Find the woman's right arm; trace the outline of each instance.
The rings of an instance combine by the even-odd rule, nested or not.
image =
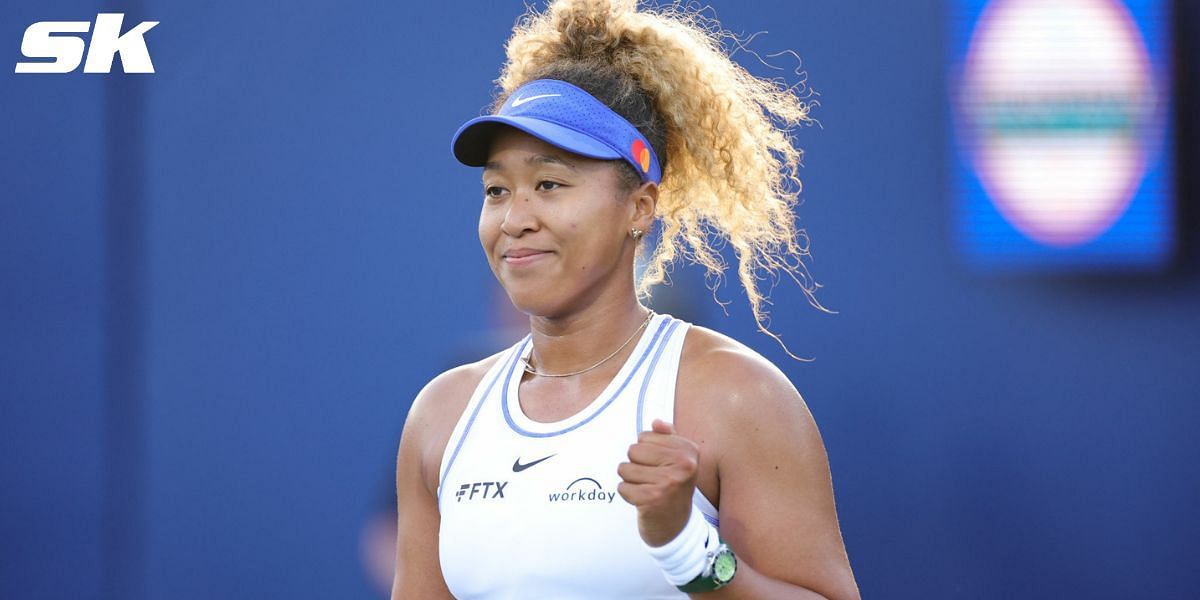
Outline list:
[[[439,557],[439,536],[440,516],[436,497],[441,458],[449,438],[486,366],[481,362],[447,371],[432,381],[418,394],[409,411],[399,445],[396,473],[397,515],[397,550],[395,576],[391,596],[393,600],[439,598],[453,598],[443,578]]]

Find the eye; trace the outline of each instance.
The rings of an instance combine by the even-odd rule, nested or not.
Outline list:
[[[495,198],[505,191],[505,189],[501,187],[497,186],[485,186],[484,193],[485,197],[490,198]]]
[[[544,180],[538,183],[538,189],[545,189],[545,191],[553,191],[553,190],[563,186],[564,185],[557,182],[546,180]],[[543,186],[555,186],[548,188],[543,188]]]

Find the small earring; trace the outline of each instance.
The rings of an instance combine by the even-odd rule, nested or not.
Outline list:
[[[635,241],[640,239],[640,238],[644,233],[641,229],[634,228],[629,231],[631,236]]]

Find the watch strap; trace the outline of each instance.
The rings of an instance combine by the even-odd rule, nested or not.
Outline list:
[[[736,562],[736,558],[729,547],[720,540],[717,549],[708,555],[704,570],[691,581],[676,587],[681,591],[687,593],[699,593],[715,591],[724,587],[732,581],[732,577],[728,580],[722,581],[718,578],[715,567],[716,558],[724,553],[728,553]]]

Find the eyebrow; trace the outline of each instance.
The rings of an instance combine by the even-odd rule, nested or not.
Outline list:
[[[576,166],[572,163],[556,155],[544,154],[536,154],[529,157],[524,161],[528,164],[555,164],[564,166],[573,171],[577,170]],[[488,161],[484,167],[484,171],[493,170],[503,170],[502,164],[498,161]]]

